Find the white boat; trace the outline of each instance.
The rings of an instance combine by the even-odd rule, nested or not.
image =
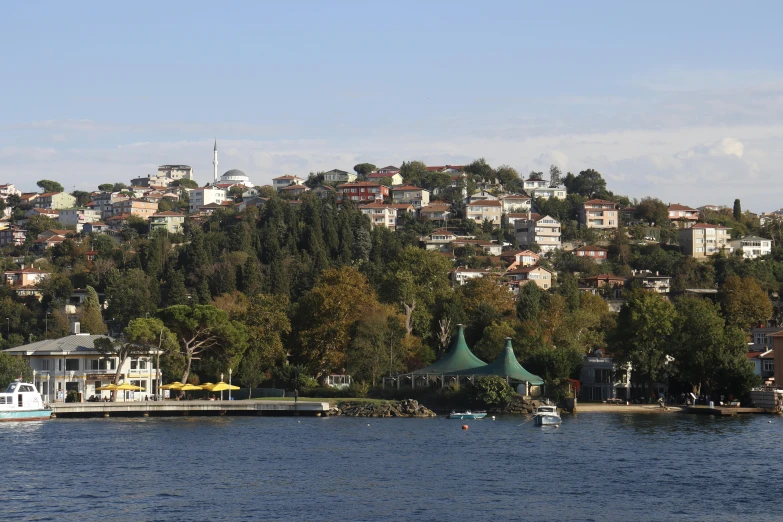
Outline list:
[[[535,424],[537,426],[558,426],[561,424],[562,420],[558,413],[556,406],[547,404],[541,404],[536,410],[534,414]]]
[[[473,412],[470,410],[463,412],[457,412],[453,411],[448,415],[448,419],[459,419],[468,420],[483,419],[488,414],[485,412]]]
[[[34,384],[22,382],[19,379],[10,384],[4,393],[0,393],[0,421],[12,421],[45,420],[50,418],[52,414],[52,410],[45,406],[42,398]]]

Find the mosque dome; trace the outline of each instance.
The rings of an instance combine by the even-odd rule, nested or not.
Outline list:
[[[220,183],[227,183],[242,184],[249,185],[249,177],[242,171],[238,169],[231,169],[226,172],[221,176]]]

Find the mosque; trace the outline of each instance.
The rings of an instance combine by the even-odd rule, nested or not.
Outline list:
[[[249,177],[242,171],[238,169],[232,169],[225,172],[222,176],[218,177],[218,152],[217,143],[215,139],[213,158],[214,175],[213,186],[228,185],[243,185],[251,188],[253,185],[250,181]]]

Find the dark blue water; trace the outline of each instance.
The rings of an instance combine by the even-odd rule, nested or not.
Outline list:
[[[766,416],[730,418],[684,415],[585,413],[566,417],[561,428],[536,428],[519,416],[469,422],[469,431],[460,430],[464,422],[441,419],[259,418],[100,419],[0,424],[2,486],[0,490],[0,520],[174,520],[178,521],[235,520],[496,520],[783,520],[779,481],[783,471],[782,418]]]

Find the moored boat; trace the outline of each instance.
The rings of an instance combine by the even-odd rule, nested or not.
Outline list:
[[[535,426],[559,426],[562,420],[558,413],[556,405],[541,404],[534,412]]]
[[[52,410],[46,407],[40,394],[37,390],[34,384],[22,382],[18,380],[9,385],[5,392],[0,394],[0,421],[14,421],[45,420],[50,418],[52,414]]]
[[[484,418],[487,414],[486,412],[473,412],[469,410],[463,412],[458,412],[452,411],[448,416],[449,419],[461,419],[465,420],[476,419],[480,419]]]

